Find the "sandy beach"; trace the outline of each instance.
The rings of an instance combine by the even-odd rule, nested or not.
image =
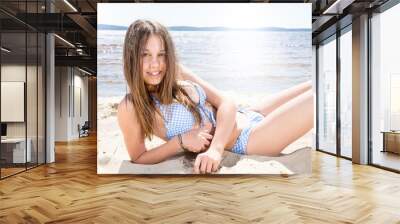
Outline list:
[[[161,163],[153,165],[147,165],[135,164],[130,162],[128,153],[124,146],[123,137],[118,125],[116,114],[117,105],[123,97],[98,97],[98,150],[97,155],[98,163],[97,170],[98,174],[189,174],[193,173],[193,166],[195,155],[190,153],[178,155]],[[281,156],[275,157],[239,155],[226,151],[223,156],[221,167],[217,173],[220,174],[300,174],[311,172],[311,148],[313,136],[313,129],[311,131],[284,149]],[[254,96],[238,95],[233,92],[224,92],[223,94],[234,99],[237,105],[248,106],[262,99],[265,95]],[[165,142],[161,139],[155,136],[152,141],[145,140],[146,148],[151,149]]]

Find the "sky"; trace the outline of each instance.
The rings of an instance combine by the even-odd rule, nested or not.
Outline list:
[[[272,3],[196,3],[98,3],[97,7],[98,11],[98,24],[103,24],[124,26],[128,26],[137,19],[150,19],[155,20],[166,26],[183,26],[210,27],[219,26],[237,28],[281,27],[288,28],[302,28],[311,29],[311,3]]]

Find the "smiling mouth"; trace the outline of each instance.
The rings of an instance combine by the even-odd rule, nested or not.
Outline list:
[[[151,76],[158,76],[162,73],[160,72],[150,72],[146,73],[149,74]]]

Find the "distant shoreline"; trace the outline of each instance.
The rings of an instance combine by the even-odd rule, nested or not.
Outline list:
[[[201,27],[181,26],[173,26],[169,27],[166,28],[171,31],[263,31],[284,32],[311,32],[311,27],[310,29],[302,28],[291,28],[273,27],[251,28],[239,28],[217,27]],[[127,30],[128,28],[129,27],[123,26],[112,25],[104,24],[98,24],[97,29],[100,30]]]

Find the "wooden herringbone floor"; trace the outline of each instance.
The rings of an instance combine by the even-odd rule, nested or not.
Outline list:
[[[355,165],[348,161],[318,152],[313,153],[313,175],[288,177],[270,176],[228,176],[222,177],[190,176],[101,176],[96,174],[96,137],[90,137],[67,144],[56,144],[56,163],[40,167],[0,181],[0,223],[177,223],[311,223],[400,223],[400,175],[372,167]]]

